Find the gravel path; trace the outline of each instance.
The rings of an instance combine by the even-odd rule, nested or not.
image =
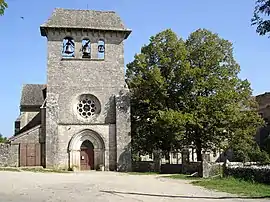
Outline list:
[[[108,172],[94,172],[62,173],[44,173],[22,172],[0,172],[0,202],[108,202],[106,201],[114,202],[123,201],[127,202],[150,201],[157,202],[161,201],[165,202],[174,201],[227,201],[231,202],[236,201],[270,201],[270,200],[257,199],[255,200],[239,198],[225,193],[220,193],[211,191],[198,187],[196,187],[183,180],[177,180],[161,178],[157,176],[151,175],[144,176],[140,175],[132,175],[120,173]]]

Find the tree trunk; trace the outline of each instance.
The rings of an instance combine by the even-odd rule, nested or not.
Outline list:
[[[202,146],[200,141],[197,141],[196,143],[196,147],[197,161],[202,161]]]

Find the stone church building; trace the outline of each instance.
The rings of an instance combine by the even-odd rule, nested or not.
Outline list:
[[[42,36],[47,38],[47,84],[27,84],[23,86],[20,105],[20,115],[15,123],[15,135],[10,138],[10,147],[6,148],[8,165],[21,166],[43,166],[47,168],[55,168],[87,170],[98,169],[102,167],[106,170],[131,171],[131,147],[129,91],[125,83],[124,62],[124,41],[130,35],[131,31],[125,27],[119,16],[114,12],[86,10],[55,9],[49,19],[39,27]]]

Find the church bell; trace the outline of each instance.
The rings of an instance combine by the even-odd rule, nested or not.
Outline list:
[[[87,44],[82,47],[83,57],[90,57],[90,48],[88,44]]]
[[[65,48],[65,52],[63,53],[68,54],[72,54],[73,52],[72,45],[69,40],[66,44]]]

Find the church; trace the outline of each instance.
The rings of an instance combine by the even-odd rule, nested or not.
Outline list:
[[[42,166],[46,168],[89,170],[101,169],[115,171],[131,171],[131,136],[129,91],[125,83],[124,60],[124,41],[130,35],[131,30],[126,28],[120,18],[115,12],[108,11],[79,10],[56,8],[46,22],[40,26],[40,32],[42,36],[47,38],[47,84],[25,84],[22,88],[20,107],[20,115],[15,122],[15,135],[10,138],[11,146],[10,151],[13,155],[12,160],[13,164],[19,166]]]

